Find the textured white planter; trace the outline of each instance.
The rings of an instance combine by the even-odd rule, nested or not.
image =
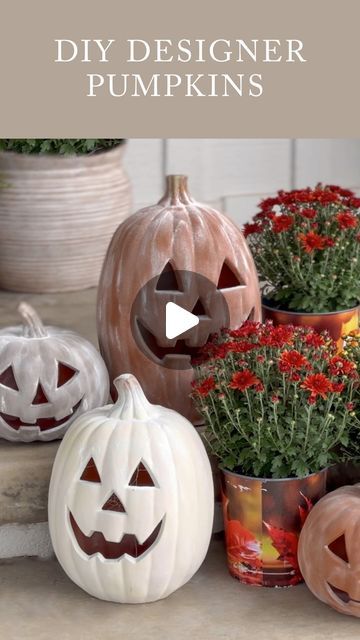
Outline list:
[[[0,288],[25,292],[48,292],[76,290],[96,286],[107,247],[115,230],[122,220],[130,213],[131,195],[129,180],[122,166],[124,144],[111,150],[87,156],[25,155],[8,152],[0,152],[0,178],[7,186],[0,190]]]

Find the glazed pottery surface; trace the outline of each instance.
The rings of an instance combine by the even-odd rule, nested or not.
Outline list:
[[[291,324],[295,326],[299,326],[312,327],[319,332],[327,330],[333,340],[337,343],[339,350],[341,349],[343,344],[342,337],[357,329],[359,325],[359,306],[349,309],[336,312],[315,314],[317,313],[302,313],[278,309],[272,306],[263,300],[262,306],[263,314],[263,320],[272,320],[275,325]]]
[[[294,585],[302,581],[301,575],[297,559],[297,550],[299,534],[308,514],[313,506],[326,492],[326,470],[303,478],[275,479],[258,479],[238,474],[222,469],[222,495],[228,566],[231,575],[246,584],[271,587],[282,587]]]
[[[120,222],[130,214],[131,196],[129,181],[122,166],[123,144],[111,150],[88,155],[64,156],[46,154],[40,155],[25,155],[9,152],[0,152],[0,175],[5,187],[0,190],[0,288],[16,291],[44,293],[77,290],[97,285],[105,253],[113,233]]]
[[[206,205],[194,202],[188,194],[185,176],[169,176],[166,193],[159,203],[132,215],[119,226],[110,245],[101,275],[98,296],[98,332],[100,348],[112,379],[122,373],[131,372],[139,379],[150,401],[174,409],[193,422],[202,422],[190,397],[193,374],[191,359],[195,351],[206,343],[210,335],[225,326],[236,329],[245,319],[260,320],[261,308],[258,280],[254,263],[241,231],[228,217]],[[200,317],[197,327],[173,339],[167,339],[165,329],[165,310],[167,302],[173,302]],[[219,323],[216,311],[219,299],[225,302],[229,324]]]
[[[303,528],[300,537],[298,553],[299,565],[308,587],[316,597],[339,612],[348,615],[360,617],[360,560],[359,547],[360,525],[360,484],[352,486],[344,486],[328,494],[315,506]]]

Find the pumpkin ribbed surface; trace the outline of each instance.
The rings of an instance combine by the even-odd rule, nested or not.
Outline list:
[[[109,151],[87,156],[28,156],[7,152],[0,153],[0,176],[5,185],[0,191],[0,287],[9,290],[31,292],[49,292],[81,289],[96,286],[106,250],[114,231],[118,225],[130,212],[131,197],[128,178],[121,165],[122,146]]]

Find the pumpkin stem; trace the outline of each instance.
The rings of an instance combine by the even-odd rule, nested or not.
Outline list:
[[[166,178],[166,190],[165,194],[158,204],[163,205],[174,206],[184,204],[188,205],[192,203],[193,201],[189,195],[187,189],[187,176],[183,175],[168,175]]]
[[[32,306],[22,301],[18,307],[18,313],[22,316],[24,327],[24,336],[31,338],[40,338],[45,337],[48,335],[46,330],[39,316],[33,308]]]
[[[128,419],[143,420],[147,419],[153,407],[148,401],[136,377],[131,374],[122,374],[114,380],[114,385],[118,393],[118,397],[110,413],[109,417],[118,418],[124,420]]]

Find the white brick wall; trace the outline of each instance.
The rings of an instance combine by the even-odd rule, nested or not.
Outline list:
[[[227,212],[242,226],[256,210],[256,205],[261,199],[274,193],[281,188],[303,187],[321,181],[336,184],[360,190],[360,139],[352,139],[209,139],[131,139],[128,144],[126,163],[134,188],[134,210],[156,202],[162,194],[165,174],[170,173],[183,173],[188,175],[191,193],[197,199]]]

